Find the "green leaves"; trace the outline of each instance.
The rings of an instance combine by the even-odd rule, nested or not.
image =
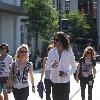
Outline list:
[[[72,33],[73,36],[76,37],[84,37],[89,34],[89,30],[90,28],[89,24],[87,24],[86,20],[87,22],[85,14],[81,14],[78,12],[70,12],[70,13],[65,16],[69,19],[69,32]]]
[[[25,10],[27,15],[29,19],[29,23],[28,27],[30,33],[31,31],[35,36],[35,32],[36,33],[38,32],[40,36],[48,37],[46,36],[48,35],[44,33],[52,32],[56,30],[58,26],[58,14],[56,10],[56,9],[53,8],[51,4],[51,0],[25,0],[24,5]]]

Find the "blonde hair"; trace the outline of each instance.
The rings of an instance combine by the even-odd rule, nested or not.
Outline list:
[[[85,48],[83,55],[83,57],[87,56],[87,52],[90,51],[91,51],[91,56],[92,58],[96,57],[96,53],[94,49],[92,48],[94,47],[89,46]]]
[[[19,51],[23,48],[24,48],[28,51],[27,52],[25,57],[27,62],[29,59],[29,49],[27,44],[23,44],[17,48],[15,55],[15,60],[18,60],[19,58]]]

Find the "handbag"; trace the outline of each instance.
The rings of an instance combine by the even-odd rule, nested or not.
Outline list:
[[[40,81],[37,86],[37,89],[38,93],[41,98],[42,100],[43,98],[43,92],[45,91],[43,82],[41,81]]]

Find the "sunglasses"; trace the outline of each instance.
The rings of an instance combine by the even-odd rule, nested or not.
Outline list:
[[[28,51],[20,51],[20,53],[28,53]]]
[[[1,48],[2,50],[7,49],[6,47],[3,47]]]
[[[87,52],[87,54],[93,54],[91,52]]]
[[[59,39],[54,39],[54,41],[59,42]]]

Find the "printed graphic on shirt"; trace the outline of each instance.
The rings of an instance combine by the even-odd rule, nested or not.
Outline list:
[[[82,74],[84,77],[88,77],[91,73],[92,75],[92,64],[88,64],[82,63]]]
[[[1,61],[0,62],[0,76],[2,76],[5,72],[6,65],[5,62]]]
[[[30,67],[30,65],[31,64],[27,63],[23,70],[19,70],[14,62],[13,67],[13,77],[14,83],[24,83],[22,84],[27,83],[28,76],[28,72]]]

